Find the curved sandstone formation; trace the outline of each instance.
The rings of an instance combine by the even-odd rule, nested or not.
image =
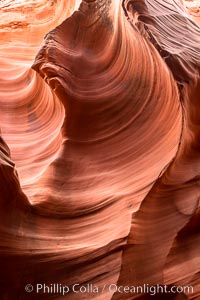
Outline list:
[[[200,243],[199,229],[200,169],[199,140],[200,45],[200,30],[198,24],[188,12],[186,1],[152,0],[51,1],[32,1],[26,7],[19,1],[5,1],[1,6],[0,30],[2,35],[0,66],[0,122],[2,137],[0,141],[0,183],[1,191],[0,246],[1,264],[4,274],[0,281],[0,291],[3,299],[73,299],[149,299],[149,294],[125,293],[109,289],[109,285],[128,286],[138,286],[142,284],[176,286],[193,285],[194,293],[156,294],[155,299],[200,299],[200,263],[199,259]],[[24,289],[27,283],[35,286],[39,283],[50,285],[56,283],[70,286],[69,292],[64,296],[58,293],[33,292],[28,294]],[[90,287],[84,293],[72,291],[75,283]],[[98,293],[91,285],[98,287]]]

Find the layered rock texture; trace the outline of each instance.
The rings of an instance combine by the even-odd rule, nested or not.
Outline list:
[[[109,300],[122,299],[200,299],[200,72],[200,27],[199,1],[163,0],[103,0],[99,1],[51,0],[5,0],[0,2],[0,132],[0,266],[3,274],[0,279],[1,300],[52,299],[68,299],[72,300],[87,299]],[[119,293],[103,287],[113,284],[120,286],[160,285],[193,286],[193,293],[158,294],[153,297],[147,294]],[[72,287],[75,283],[97,285],[102,293],[91,292],[77,293],[71,291],[63,296],[57,293],[27,293],[24,288],[28,283],[34,286],[38,283],[50,284],[57,283]]]

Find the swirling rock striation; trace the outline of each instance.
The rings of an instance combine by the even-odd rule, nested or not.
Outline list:
[[[126,286],[147,284],[193,285],[195,293],[186,295],[157,295],[157,299],[164,297],[168,299],[199,299],[200,265],[198,260],[199,242],[200,157],[199,152],[199,102],[200,81],[199,77],[200,29],[182,1],[157,0],[153,2],[146,0],[136,1],[102,0],[98,1],[82,1],[76,10],[80,1],[31,2],[28,10],[17,0],[1,7],[3,18],[0,26],[3,36],[1,54],[7,46],[7,55],[0,60],[1,96],[0,100],[2,137],[1,141],[1,204],[0,241],[1,264],[5,271],[0,283],[1,293],[5,299],[27,299],[24,287],[27,283],[34,285],[39,282],[51,283],[58,282],[71,286],[75,283],[98,285],[102,289],[105,284],[113,283]],[[148,299],[148,295],[119,294],[105,289],[102,294],[88,293],[83,294],[69,293],[63,299]],[[60,299],[59,295],[33,293],[28,295],[28,299]],[[8,283],[14,287],[11,291],[8,287]],[[40,44],[45,33],[45,40]]]

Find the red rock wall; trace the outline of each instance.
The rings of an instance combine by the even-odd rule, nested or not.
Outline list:
[[[156,285],[179,286],[190,285],[194,286],[194,294],[156,294],[155,299],[200,299],[200,226],[199,200],[200,196],[200,109],[199,105],[200,85],[199,71],[200,63],[200,31],[198,17],[194,19],[190,5],[186,2],[175,0],[151,0],[53,1],[29,1],[27,5],[17,1],[3,1],[0,5],[0,55],[0,124],[1,130],[0,151],[0,238],[0,262],[3,273],[0,280],[0,293],[3,300],[30,299],[120,299],[148,299],[154,296],[114,292],[106,288],[103,292],[69,293],[64,296],[32,292],[27,294],[24,287],[28,284],[44,283],[48,285],[55,283],[72,286],[76,283],[97,285],[100,289],[111,284],[122,286]]]

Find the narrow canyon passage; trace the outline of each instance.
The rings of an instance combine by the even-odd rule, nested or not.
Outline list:
[[[0,219],[0,264],[5,273],[0,279],[0,292],[3,300],[54,299],[144,299],[149,299],[148,293],[122,293],[117,289],[108,287],[119,286],[161,285],[194,286],[192,294],[186,291],[172,294],[155,295],[156,299],[200,299],[200,262],[199,209],[200,189],[199,104],[200,80],[199,76],[200,34],[197,0],[193,5],[187,1],[151,0],[133,1],[129,0],[73,1],[29,1],[26,5],[21,1],[1,1],[0,8],[1,17],[0,26],[1,37],[0,50],[0,114],[1,142],[0,195],[1,200]],[[63,296],[59,290],[46,292],[36,288],[39,283],[49,286],[56,283],[70,288]],[[88,287],[84,292],[72,289],[76,283]],[[27,293],[26,284],[33,286],[33,290]]]

